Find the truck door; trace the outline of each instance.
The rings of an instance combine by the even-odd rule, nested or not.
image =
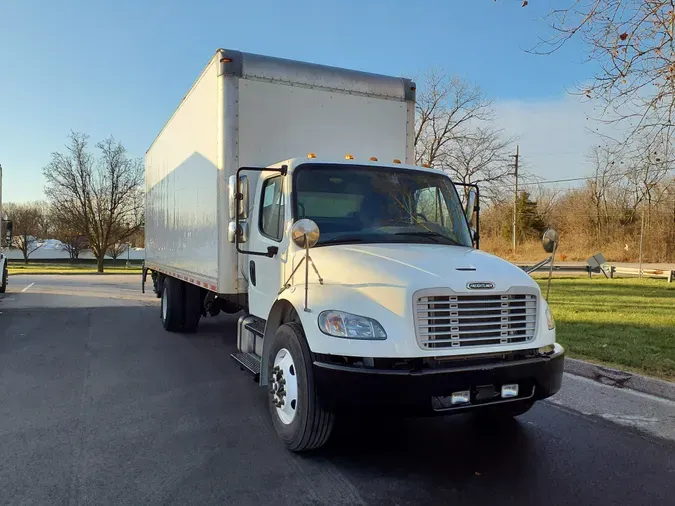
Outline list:
[[[275,174],[265,177],[264,172],[259,182],[255,200],[256,212],[251,214],[250,223],[250,244],[248,249],[252,251],[267,251],[269,247],[278,247],[278,253],[272,257],[247,255],[249,285],[249,307],[251,314],[266,319],[282,285],[283,268],[287,259],[286,255],[288,240],[288,235],[285,230],[288,208],[286,201],[287,195],[285,176]]]

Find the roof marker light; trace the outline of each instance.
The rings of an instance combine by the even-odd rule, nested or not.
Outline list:
[[[422,164],[422,167],[426,168],[430,168],[430,165],[428,164]]]
[[[225,63],[231,63],[232,61],[232,59],[227,57],[222,57],[224,58],[221,58],[220,62]]]
[[[374,157],[369,157],[371,158],[368,160],[373,161],[377,162],[378,160],[378,158],[373,156]]]
[[[346,160],[354,160],[354,156],[350,154],[347,154],[345,157]]]
[[[398,159],[394,159],[393,162],[395,164],[401,164],[401,161]]]
[[[307,156],[308,159],[314,159],[316,158],[316,154],[314,153],[308,153]]]

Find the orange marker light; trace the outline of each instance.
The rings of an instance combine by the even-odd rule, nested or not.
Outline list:
[[[308,159],[314,159],[316,158],[316,154],[314,153],[308,153],[307,156]]]
[[[398,159],[394,159],[393,162],[395,164],[401,164],[401,161]]]
[[[377,162],[378,160],[378,158],[376,157],[370,157],[370,159],[368,160]]]
[[[428,164],[422,164],[422,167],[426,168],[430,168],[430,165]]]
[[[231,58],[223,57],[225,58],[221,58],[220,62],[225,63],[231,63],[232,61],[232,59]]]
[[[354,160],[354,159],[353,155],[349,154],[348,153],[345,157],[346,160]]]

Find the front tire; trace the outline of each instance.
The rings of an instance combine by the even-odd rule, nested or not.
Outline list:
[[[291,451],[300,452],[319,448],[328,441],[334,425],[334,415],[321,408],[314,383],[311,355],[302,327],[298,322],[290,322],[280,326],[275,334],[268,358],[269,387],[268,403],[274,427],[279,437]]]
[[[181,281],[175,278],[165,277],[163,284],[163,288],[161,294],[161,302],[160,307],[162,324],[165,330],[172,332],[176,332],[181,330],[183,323],[183,287]]]

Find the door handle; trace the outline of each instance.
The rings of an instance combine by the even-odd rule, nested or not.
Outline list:
[[[249,264],[249,268],[250,280],[253,286],[256,286],[256,274],[255,263],[252,259]]]

